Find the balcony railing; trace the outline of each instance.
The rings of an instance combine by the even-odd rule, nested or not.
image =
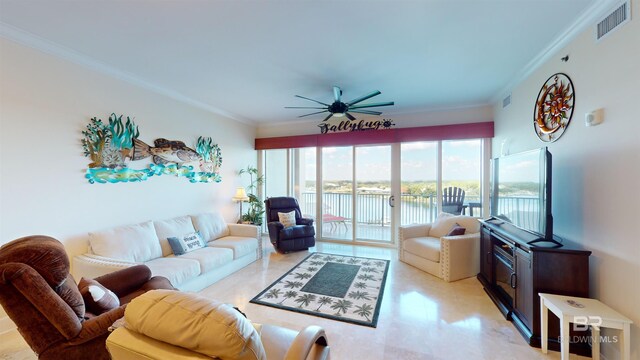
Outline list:
[[[402,194],[400,201],[395,202],[396,206],[400,206],[401,224],[424,223],[431,223],[437,218],[437,200],[435,195],[424,195]],[[357,218],[357,224],[370,225],[389,226],[391,222],[391,216],[388,204],[389,193],[356,194]],[[539,220],[539,199],[531,197],[511,197],[501,199],[500,205],[500,212],[506,215],[513,214],[512,220],[516,223],[528,228],[534,228]],[[322,196],[323,206],[323,213],[344,218],[346,222],[352,222],[352,193],[323,192]],[[303,192],[300,204],[303,213],[312,217],[316,217],[316,192]],[[480,196],[467,196],[464,203],[480,203]],[[480,216],[480,212],[475,212],[474,216]]]
[[[540,225],[540,200],[536,197],[503,197],[498,204],[498,213],[503,214],[513,223],[523,228],[532,230],[539,229]]]
[[[389,194],[381,193],[369,194],[356,194],[356,203],[358,224],[389,226],[391,222],[391,216],[388,204]],[[404,224],[433,222],[437,216],[437,204],[435,195],[424,195],[402,194],[400,201],[395,202],[396,206],[401,206],[401,223]],[[323,213],[344,218],[348,222],[352,222],[352,193],[323,192]],[[315,217],[316,213],[315,201],[316,197],[316,192],[303,192],[300,204],[302,213]],[[468,202],[480,202],[479,197],[467,197]]]

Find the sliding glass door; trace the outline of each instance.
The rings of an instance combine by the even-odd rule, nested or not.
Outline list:
[[[264,197],[271,197],[288,196],[289,192],[288,160],[289,154],[287,149],[277,149],[265,151],[264,155],[265,163],[263,171],[265,175],[264,180]]]
[[[391,170],[392,161],[391,156],[391,144],[381,146],[355,146],[355,197],[354,206],[355,239],[365,241],[376,241],[390,243],[393,239],[392,227],[393,223],[392,193]]]
[[[465,194],[462,210],[463,214],[478,217],[482,216],[481,186],[482,166],[482,142],[479,138],[469,140],[454,140],[442,142],[442,188],[453,187],[457,187],[463,190]]]
[[[435,220],[439,212],[443,211],[442,204],[444,188],[454,187],[462,190],[465,196],[462,202],[462,214],[482,217],[482,162],[483,147],[481,139],[401,143],[401,224],[424,223],[429,223]]]
[[[400,225],[406,225],[416,223],[429,223],[434,221],[438,212],[437,206],[438,198],[438,142],[414,142],[401,144],[401,193],[400,200],[401,216]]]
[[[353,147],[349,146],[347,147],[326,147],[321,149],[322,157],[322,191],[320,201],[322,228],[322,237],[330,239],[350,241],[354,240],[353,223],[354,225],[353,202],[354,183],[353,180]]]
[[[317,184],[316,157],[317,149],[313,147],[306,148],[292,149],[293,155],[293,169],[292,173],[293,183],[293,196],[297,199],[300,206],[303,217],[314,219],[314,225],[316,228],[316,233],[318,233],[317,202],[316,193],[317,189],[316,182]]]
[[[304,216],[315,218],[317,239],[347,242],[362,242],[382,244],[395,244],[398,225],[433,222],[442,208],[444,187],[458,187],[466,192],[461,212],[481,218],[483,206],[483,177],[486,172],[486,146],[481,139],[398,143],[386,145],[347,146],[269,150],[262,153],[266,181],[263,192],[265,196],[294,196],[298,201]]]
[[[322,218],[322,238],[346,241],[368,241],[391,243],[393,239],[393,209],[390,205],[392,192],[391,179],[391,145],[382,146],[326,147],[322,149],[322,194],[321,198]]]

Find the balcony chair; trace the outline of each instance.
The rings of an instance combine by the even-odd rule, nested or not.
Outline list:
[[[442,211],[448,213],[456,215],[462,215],[464,208],[464,204],[465,192],[463,189],[456,187],[449,187],[444,189],[443,194],[442,207]]]
[[[328,359],[330,350],[324,330],[317,326],[308,326],[300,332],[272,325],[262,325],[250,322],[242,313],[230,306],[193,293],[186,293],[161,290],[148,292],[132,301],[125,311],[125,325],[117,328],[107,339],[107,346],[113,360],[186,359],[281,360],[321,360]]]
[[[306,250],[310,247],[315,246],[315,230],[313,226],[313,219],[305,218],[302,217],[299,205],[295,198],[287,197],[273,197],[265,200],[266,215],[268,224],[268,230],[271,242],[277,251],[284,253],[294,251]],[[295,216],[296,224],[290,227],[286,227],[280,222],[278,213],[288,213],[295,210]]]
[[[399,230],[399,260],[444,280],[450,282],[478,275],[480,266],[479,258],[480,234],[480,225],[477,219],[469,216],[460,215],[456,216],[446,213],[441,213],[434,223],[417,225],[401,226]],[[454,235],[462,232],[459,228],[465,228],[463,235]]]
[[[115,308],[101,313],[92,313],[88,311],[80,291],[69,271],[70,263],[64,247],[59,241],[47,236],[28,236],[8,243],[0,248],[0,302],[8,315],[17,326],[19,332],[40,359],[110,359],[105,344],[109,328],[115,320],[123,316],[125,305],[133,298],[150,289],[162,288],[173,289],[169,281],[162,277],[150,277],[151,271],[144,265],[134,266],[93,279],[119,297],[120,306],[114,303]]]

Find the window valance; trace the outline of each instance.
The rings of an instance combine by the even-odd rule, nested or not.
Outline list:
[[[289,136],[280,137],[260,138],[255,139],[255,149],[259,150],[316,147],[363,145],[381,144],[403,142],[448,140],[463,139],[492,138],[494,134],[494,122],[484,122],[448,125],[444,125],[376,130],[347,132],[324,134]]]

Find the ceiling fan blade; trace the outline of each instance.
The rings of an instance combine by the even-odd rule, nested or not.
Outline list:
[[[369,104],[365,104],[353,106],[349,106],[349,109],[356,109],[372,107],[390,106],[394,105],[394,102],[392,101],[390,102],[375,103]]]
[[[354,121],[352,120],[356,120],[356,118],[354,116],[347,112],[345,112],[345,114],[349,120]]]
[[[376,91],[373,92],[364,96],[355,99],[347,103],[350,106],[358,103],[362,101],[366,100],[370,98],[381,94],[381,92],[376,90]]]
[[[329,119],[334,115],[332,113],[328,115],[323,121],[323,122],[328,120]]]
[[[380,115],[383,113],[378,111],[362,110],[358,109],[354,110],[350,109],[349,111],[355,113],[367,114],[374,115]]]
[[[315,112],[299,116],[298,116],[299,118],[308,116],[322,113],[326,112],[329,110],[325,110],[323,111]]]
[[[325,109],[325,107],[299,107],[285,106],[285,108],[292,109]]]
[[[330,105],[319,101],[302,96],[298,95],[295,95],[295,97],[297,97],[308,100],[318,103],[325,106],[329,106]]]
[[[334,97],[335,101],[339,102],[342,94],[342,92],[340,88],[336,86],[334,86],[333,89]]]

